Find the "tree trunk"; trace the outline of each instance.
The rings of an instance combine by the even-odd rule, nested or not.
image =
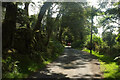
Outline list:
[[[41,28],[42,22],[41,24],[44,14],[45,16],[46,11],[52,4],[52,2],[45,2],[43,6],[42,6],[38,16],[38,19],[35,25],[34,31],[38,33],[35,33],[40,35],[38,36],[36,36],[36,39],[39,44],[39,41],[41,45],[37,44],[38,45],[41,47],[41,51],[43,51],[45,46],[44,43],[41,32]],[[37,38],[37,37],[38,37],[39,38]]]
[[[29,2],[26,2],[25,4],[25,8],[24,8],[26,12],[26,14],[29,18],[28,10],[29,4]],[[28,29],[30,29],[30,24],[28,23],[30,22],[26,23]]]
[[[59,40],[61,44],[62,42],[62,35],[63,31],[62,26],[60,29],[58,41]]]
[[[15,5],[15,4],[11,2],[7,2],[6,5],[6,11],[5,18],[2,24],[2,28],[3,26],[2,31],[2,37],[3,41],[2,39],[3,47],[3,49],[7,48],[12,47],[12,45],[14,41],[13,42],[14,37],[14,33],[16,28],[16,17],[17,9],[17,5]]]
[[[42,6],[38,16],[38,19],[35,26],[34,31],[39,30],[41,33],[41,22],[46,11],[52,4],[52,2],[45,2],[43,6]]]
[[[52,11],[49,7],[47,18],[47,41],[45,45],[46,45],[46,49],[47,48],[49,43],[52,32],[53,28],[53,24],[52,15],[51,11]]]

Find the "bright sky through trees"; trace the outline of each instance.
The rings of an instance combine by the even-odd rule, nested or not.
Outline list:
[[[36,3],[35,4],[34,6],[32,3],[31,3],[29,7],[29,15],[31,15],[38,14],[40,10],[40,6],[43,5],[43,1],[37,0],[31,0]],[[93,0],[95,1],[91,0],[87,0],[88,3],[89,1],[89,5],[94,6],[94,7],[99,8],[98,3],[99,5],[99,0]],[[94,23],[94,25],[97,26],[98,22],[98,20],[97,22],[98,17],[94,17],[94,21],[93,19]],[[101,36],[103,29],[102,31],[102,27],[100,28],[98,28],[98,35]],[[57,13],[55,13],[54,12],[53,17],[56,17]],[[53,11],[56,10],[57,6],[53,9]],[[107,1],[109,0],[106,1],[109,2],[112,0]],[[103,0],[105,1],[107,0]],[[114,33],[116,33],[115,31]],[[117,1],[118,0],[116,0],[116,1]],[[109,7],[109,6],[108,5],[108,7]],[[103,8],[103,10],[104,10],[104,9]]]

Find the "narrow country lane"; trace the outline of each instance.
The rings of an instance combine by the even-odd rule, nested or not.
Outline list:
[[[39,71],[30,76],[30,78],[58,78],[56,79],[63,78],[67,78],[74,79],[78,78],[81,79],[89,79],[87,80],[97,79],[97,80],[101,79],[100,65],[98,61],[92,56],[90,54],[83,51],[78,50],[74,49],[70,48],[72,49],[65,49],[64,53],[56,60],[50,64],[47,65],[45,69]]]

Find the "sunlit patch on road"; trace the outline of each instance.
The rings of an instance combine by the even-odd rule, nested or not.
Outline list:
[[[48,65],[47,66],[44,70],[40,71],[36,74],[31,77],[35,78],[33,77],[41,78],[45,78],[43,77],[50,78],[77,78],[88,79],[92,79],[96,78],[98,79],[96,80],[101,79],[101,77],[100,70],[97,69],[99,67],[100,66],[93,63],[99,63],[95,61],[96,60],[92,58],[90,54],[85,53],[85,52],[73,49],[65,49],[64,53],[55,61]],[[71,46],[66,46],[66,48],[71,48]],[[93,71],[93,69],[96,69],[96,70]],[[94,66],[97,67],[97,68],[95,68],[94,67]],[[97,76],[95,75],[98,74]]]
[[[65,48],[71,48],[71,46],[65,46]]]

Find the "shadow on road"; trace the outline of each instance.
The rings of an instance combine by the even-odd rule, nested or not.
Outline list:
[[[60,58],[53,62],[55,63],[59,63],[57,66],[61,67],[65,69],[73,69],[80,68],[84,68],[87,67],[83,65],[88,64],[88,62],[89,62],[94,58],[89,57],[92,55],[86,54],[84,52],[84,55],[82,51],[78,51],[71,48],[70,49],[66,48],[68,49],[65,49],[65,51],[63,55],[59,57]]]
[[[34,75],[30,75],[32,76],[28,78],[54,78],[58,79],[63,78],[69,79],[69,78],[65,76],[67,75],[60,73],[54,73],[49,71],[51,70],[49,70],[46,68],[38,72],[34,73]]]
[[[43,68],[45,69],[38,71],[40,72],[37,72],[30,76],[32,77],[29,78],[54,78],[59,79],[64,78],[69,79],[74,78],[78,78],[82,80],[91,80],[92,77],[92,80],[100,80],[101,78],[100,79],[101,75],[99,74],[90,74],[90,62],[95,58],[91,57],[91,55],[82,51],[71,49],[73,48],[66,48],[64,52],[60,57],[50,64],[45,67],[47,68]]]

